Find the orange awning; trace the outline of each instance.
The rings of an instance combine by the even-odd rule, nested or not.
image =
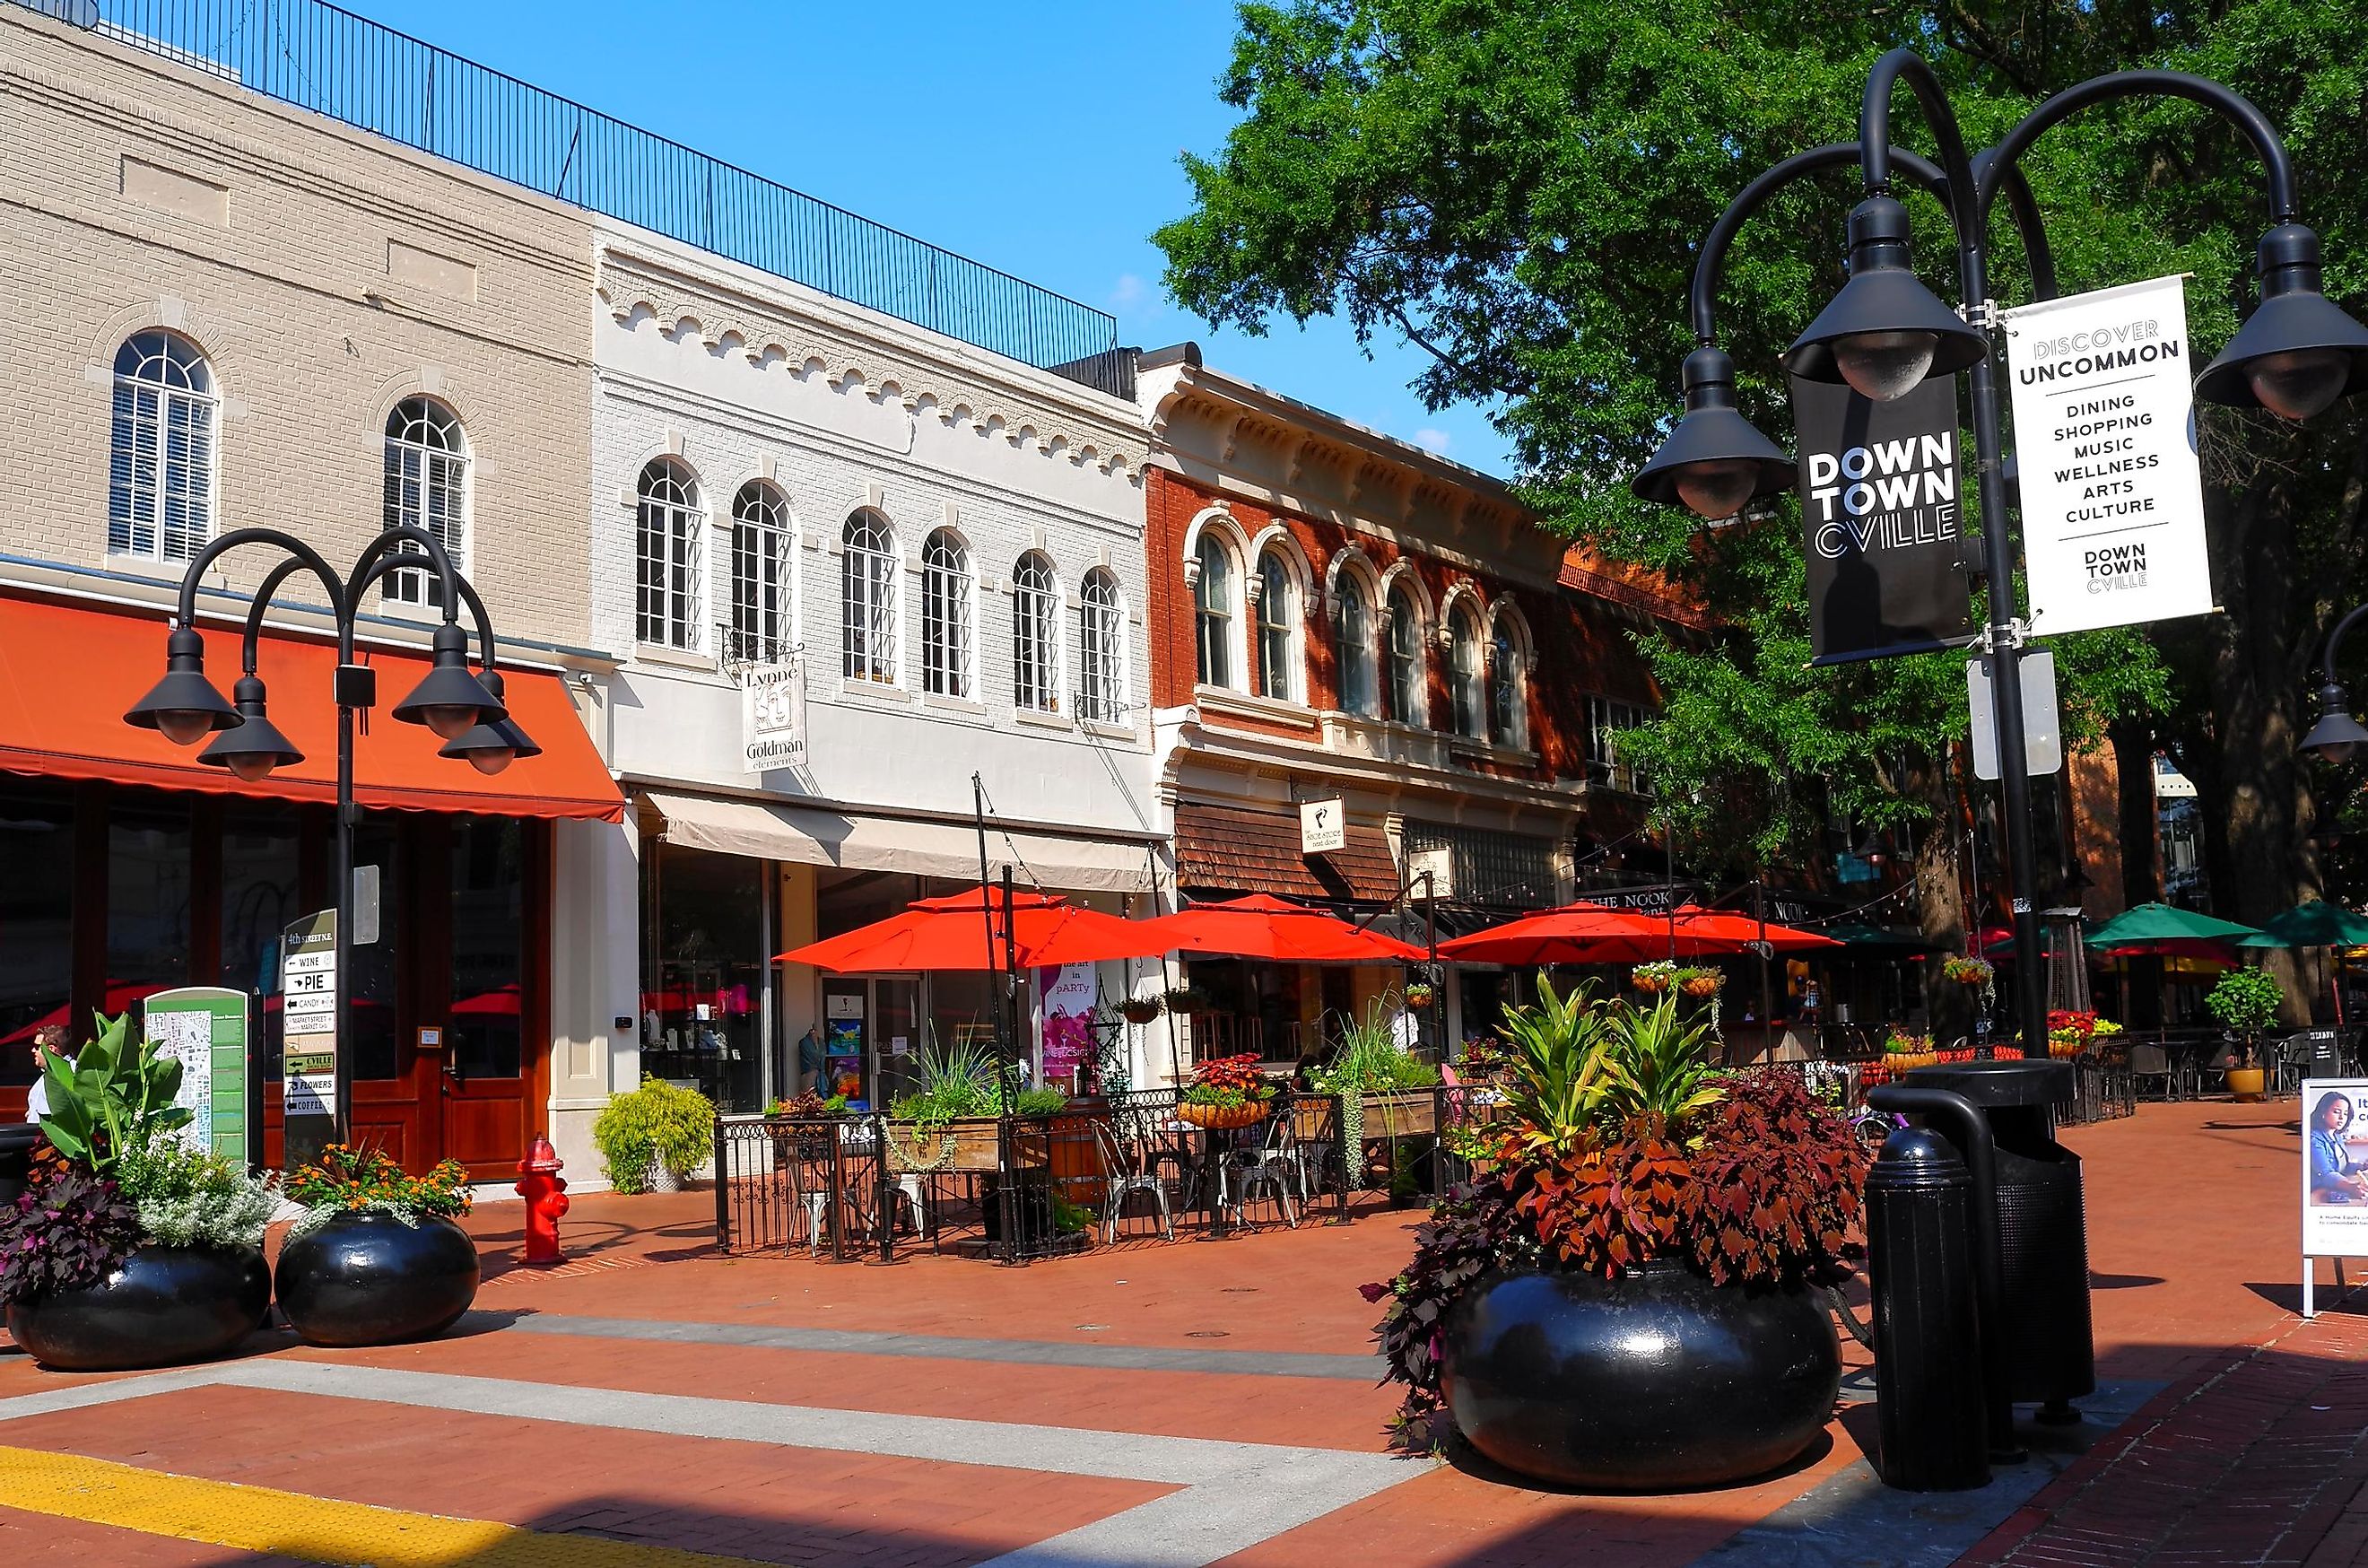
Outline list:
[[[199,747],[180,748],[121,718],[162,675],[167,626],[163,617],[0,597],[0,771],[268,799],[331,801],[335,800],[336,712],[331,699],[334,644],[267,634],[260,642],[257,672],[268,687],[270,718],[305,758],[253,785],[196,760]],[[355,741],[356,800],[364,807],[525,817],[622,820],[623,800],[555,675],[505,669],[506,701],[512,717],[543,750],[491,777],[437,753],[441,742],[424,726],[395,722],[390,711],[429,668],[426,656],[362,650],[356,657],[379,670],[379,703]],[[241,672],[238,631],[205,626],[206,675],[227,698]]]

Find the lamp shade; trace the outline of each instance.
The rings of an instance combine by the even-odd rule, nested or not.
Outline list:
[[[2342,765],[2368,754],[2368,728],[2364,728],[2350,714],[2348,696],[2340,685],[2330,684],[2321,688],[2322,715],[2299,744],[2301,750],[2330,764]]]
[[[233,728],[241,722],[241,714],[203,675],[203,639],[191,628],[175,628],[167,637],[167,672],[123,717],[132,726],[157,730],[173,744],[194,744],[211,731]]]
[[[1979,361],[1988,352],[1987,339],[1926,288],[1911,270],[1907,210],[1891,197],[1872,197],[1850,214],[1850,280],[1782,357],[1788,371],[1808,380],[1848,382],[1864,394],[1881,400],[1899,396],[1932,375],[1952,375]],[[1877,387],[1867,380],[1870,371],[1889,385]],[[1886,362],[1899,373],[1884,375]]]
[[[424,724],[444,740],[455,740],[477,724],[496,722],[507,716],[505,705],[468,668],[465,636],[456,625],[447,623],[437,628],[432,639],[432,665],[416,687],[391,711],[399,722]]]
[[[1688,356],[1684,368],[1685,413],[1651,459],[1631,480],[1631,489],[1638,497],[1662,505],[1684,505],[1713,520],[1732,517],[1750,501],[1788,489],[1796,482],[1793,461],[1744,417],[1736,405],[1732,358],[1713,347],[1702,347]]]
[[[2284,418],[2305,419],[2340,399],[2368,389],[2368,330],[2327,299],[2321,290],[2318,237],[2303,224],[2283,224],[2271,230],[2260,242],[2257,266],[2262,298],[2235,335],[2194,382],[2195,396],[2204,401],[2241,407],[2264,407]]]
[[[254,675],[246,675],[235,685],[236,707],[241,722],[222,733],[199,755],[200,763],[227,768],[238,778],[252,782],[265,778],[276,767],[303,761],[303,756],[267,717],[265,684]]]
[[[482,773],[495,774],[506,768],[512,760],[540,755],[542,749],[511,719],[507,716],[479,723],[439,747],[438,756],[468,761]],[[505,697],[501,676],[495,671],[487,671],[479,680],[498,700]]]

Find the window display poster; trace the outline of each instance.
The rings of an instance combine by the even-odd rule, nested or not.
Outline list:
[[[2305,1266],[2304,1302],[2306,1316],[2312,1307],[2310,1260],[2317,1257],[2368,1258],[2368,1079],[2305,1079],[2301,1088],[2302,1142],[2302,1249]]]
[[[1038,971],[1042,1001],[1042,1079],[1048,1084],[1056,1079],[1072,1077],[1093,1062],[1095,1047],[1092,1021],[1098,999],[1098,983],[1095,964],[1080,963]]]

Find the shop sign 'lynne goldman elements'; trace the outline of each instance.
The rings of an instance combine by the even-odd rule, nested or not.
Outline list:
[[[2182,274],[2038,303],[2001,312],[2006,327],[2033,634],[2044,635],[2206,613],[2213,608],[2194,427]]]
[[[803,767],[807,761],[803,668],[799,662],[752,665],[742,677],[744,771],[760,774],[775,769]]]
[[[1875,403],[1842,385],[1794,379],[1790,380],[1797,438],[1814,663],[1824,665],[1963,645],[1972,631],[1961,528],[1958,411],[1953,378],[1935,377],[1894,402]]]

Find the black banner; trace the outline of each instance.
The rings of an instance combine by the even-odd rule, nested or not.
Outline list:
[[[1958,413],[1953,377],[1934,377],[1897,401],[1876,403],[1841,384],[1792,379],[1815,664],[1838,664],[1963,645],[1972,634],[1969,585],[1963,552]]]

